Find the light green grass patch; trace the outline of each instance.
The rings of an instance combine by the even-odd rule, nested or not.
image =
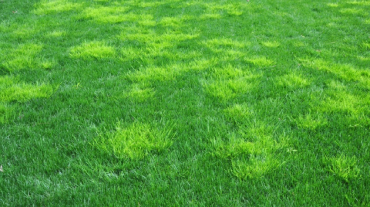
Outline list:
[[[52,60],[41,60],[40,63],[40,67],[43,69],[47,69],[45,70],[51,69],[57,64],[56,61]]]
[[[218,157],[227,159],[232,158],[242,157],[246,155],[248,156],[252,154],[253,155],[261,155],[267,152],[272,150],[274,147],[273,143],[269,136],[262,136],[254,134],[250,131],[246,132],[245,131],[236,133],[229,134],[225,141],[219,137],[213,140],[213,144],[214,150],[213,154]],[[243,130],[248,130],[247,128]]]
[[[154,58],[158,57],[162,57],[173,58],[176,54],[171,53],[167,50],[163,48],[153,47],[149,46],[144,48],[140,48],[128,46],[129,47],[123,47],[120,51],[121,53],[119,58],[123,61],[129,61],[138,60],[149,63],[152,63]]]
[[[25,69],[35,69],[39,64],[39,60],[36,55],[40,53],[42,49],[42,45],[34,44],[30,43],[32,44],[22,44],[17,47],[17,48],[10,51],[3,64],[6,69],[10,71],[13,71]]]
[[[229,4],[226,8],[228,16],[229,15],[239,16],[243,14],[243,10],[239,5],[233,4]]]
[[[34,85],[24,83],[20,82],[17,78],[10,76],[0,76],[0,123],[4,124],[8,121],[14,109],[15,108],[7,103],[14,101],[20,102],[24,102],[34,98],[46,98],[50,96],[53,92],[53,88],[49,85],[44,84]]]
[[[250,117],[251,113],[250,115],[249,109],[247,105],[248,104],[235,104],[225,109],[224,110],[225,115],[232,120],[238,123],[243,123],[246,119]]]
[[[201,59],[196,59],[193,61],[189,63],[189,68],[194,71],[202,71],[209,68],[214,66],[214,65],[218,63],[218,60],[214,58],[208,58],[210,59],[204,58],[199,58]],[[194,53],[192,54],[198,54],[198,52]]]
[[[262,42],[262,45],[267,46],[265,47],[276,48],[280,46],[280,43],[275,41],[265,41],[267,42]]]
[[[142,19],[146,19],[150,16],[146,15],[143,15],[143,17],[141,17],[135,14],[126,14],[126,13],[129,9],[130,8],[125,6],[120,5],[108,7],[101,6],[93,8],[89,7],[83,10],[82,15],[81,13],[80,17],[88,19],[92,19],[100,23],[117,23],[127,21],[132,21]],[[142,18],[145,17],[147,18]]]
[[[46,98],[50,96],[53,92],[53,90],[52,86],[44,84],[33,85],[20,82],[16,79],[13,77],[4,76],[6,77],[0,77],[0,102],[7,102],[14,101],[23,102],[33,98]]]
[[[272,171],[278,168],[281,164],[279,161],[271,156],[250,156],[247,160],[243,159],[239,159],[235,160],[232,161],[232,173],[237,177],[241,179],[248,179],[259,178]]]
[[[293,15],[291,13],[280,11],[275,11],[274,14],[275,16],[289,18],[293,18]]]
[[[220,38],[216,39],[213,39],[205,41],[202,42],[202,43],[213,51],[216,52],[224,52],[225,49],[242,49],[247,47],[251,44],[248,42],[242,42],[235,40],[224,38]]]
[[[353,115],[357,115],[361,113],[366,105],[364,106],[361,100],[358,96],[352,94],[346,91],[335,90],[331,95],[324,100],[323,100],[318,109],[321,111],[328,112],[338,112],[347,113]]]
[[[339,5],[336,3],[328,3],[326,4],[330,7],[337,8]]]
[[[350,92],[348,86],[343,83],[339,81],[331,81],[328,85],[329,89],[326,96],[314,109],[321,112],[330,113],[345,114],[347,121],[347,127],[361,127],[364,125],[368,125],[368,119],[365,114],[367,114],[369,110],[370,98],[368,95],[362,96]],[[366,87],[370,88],[369,85],[364,85],[368,79],[364,78],[364,81],[361,81],[359,85],[360,86],[366,89]]]
[[[206,10],[214,12],[219,12],[226,9],[229,5],[230,4],[218,4],[214,2],[210,3],[199,2],[199,4],[205,8],[206,8]]]
[[[244,79],[236,79],[232,80],[222,80],[214,81],[204,85],[206,91],[208,95],[215,98],[220,101],[223,102],[227,101],[237,96],[252,90],[254,88],[255,84],[256,83],[249,83],[244,80]]]
[[[66,31],[62,30],[55,30],[53,31],[52,31],[46,34],[45,36],[48,37],[54,38],[58,37],[62,37],[66,35]]]
[[[310,81],[307,80],[303,78],[299,75],[292,73],[282,76],[276,78],[275,83],[277,86],[286,88],[291,89],[295,89],[305,87],[310,85]]]
[[[81,3],[73,3],[67,0],[44,0],[37,4],[36,3],[36,7],[37,7],[33,12],[38,15],[44,15],[54,13],[64,12],[78,9],[82,7],[84,5]]]
[[[355,15],[364,14],[365,16],[366,12],[362,9],[354,8],[344,8],[346,9],[342,9],[339,11],[343,14],[348,14]]]
[[[231,79],[244,77],[245,78],[254,79],[258,77],[258,76],[240,68],[232,66],[233,65],[229,64],[223,68],[212,68],[212,77],[215,79]]]
[[[161,47],[149,46],[148,47],[142,48],[131,47],[123,48],[121,51],[121,55],[120,59],[124,61],[131,60],[139,60],[150,65],[154,65],[156,61],[156,60],[161,59],[170,60],[174,60],[179,54],[175,53],[171,53],[171,51],[166,48]],[[185,54],[184,59],[185,57],[187,54]]]
[[[180,18],[174,17],[165,17],[161,19],[159,23],[160,24],[164,26],[174,27],[178,27],[182,25],[183,23],[183,22]]]
[[[267,58],[263,56],[259,56],[255,57],[248,57],[244,58],[245,60],[246,61],[258,67],[266,67],[274,65],[275,63],[274,61]]]
[[[370,79],[368,78],[363,78],[360,83],[362,83],[359,85],[368,90],[370,90]]]
[[[169,65],[165,67],[158,67],[150,66],[146,68],[141,69],[137,71],[128,73],[125,77],[132,81],[137,83],[140,82],[145,83],[149,83],[153,81],[165,81],[174,80],[177,75],[179,75],[183,67],[178,65]]]
[[[370,43],[363,43],[364,48],[366,49],[370,49]]]
[[[221,5],[217,3],[201,3],[202,6],[206,8],[206,11],[213,13],[221,13],[221,14],[225,12],[226,13],[229,15],[234,16],[239,16],[243,14],[243,9],[242,4],[235,4],[237,3],[229,4],[223,4]]]
[[[143,67],[133,72],[129,72],[123,76],[126,79],[131,81],[135,83],[151,84],[152,82],[159,81],[169,81],[174,80],[180,75],[186,72],[193,71],[199,71],[204,70],[212,64],[212,60],[204,60],[200,59],[202,60],[197,60],[190,62],[187,64],[170,64],[163,66],[159,67],[151,66]],[[142,59],[153,57],[159,55],[158,51],[156,52],[148,52],[147,54],[139,58]],[[165,52],[161,55],[166,55],[170,56],[175,55]],[[147,51],[149,50],[144,50]]]
[[[138,4],[136,5],[143,8],[152,7],[157,7],[161,5],[166,4],[166,1],[159,1],[143,2],[134,2],[136,1],[132,2],[134,4]]]
[[[31,36],[37,32],[35,27],[25,24],[26,25],[20,25],[17,29],[16,28],[13,32],[14,37],[22,39],[27,38]]]
[[[327,84],[330,88],[336,90],[345,91],[347,88],[346,83],[345,85],[342,81],[334,80],[330,80]]]
[[[222,16],[219,14],[215,14],[212,13],[208,14],[202,14],[200,17],[201,20],[205,20],[216,19],[220,19]]]
[[[212,71],[210,80],[203,80],[202,84],[205,89],[206,93],[211,96],[222,102],[227,101],[233,98],[243,94],[247,93],[257,86],[259,79],[260,75],[252,74],[247,71],[243,71],[230,65],[229,65],[224,68],[214,68]]]
[[[341,179],[347,182],[351,182],[350,181],[359,177],[361,171],[357,164],[357,159],[355,156],[349,157],[342,154],[342,155],[335,157],[329,158],[328,157],[326,161],[327,165],[327,170],[337,176]]]
[[[292,44],[294,47],[306,47],[307,46],[305,42],[299,41],[293,41]]]
[[[276,150],[284,146],[272,140],[269,130],[265,127],[261,126],[251,126],[253,127],[241,128],[238,133],[229,134],[227,139],[215,138],[212,143],[214,149],[213,154],[215,156],[227,160],[231,162],[232,172],[233,175],[241,179],[248,179],[259,178],[278,167],[281,163],[276,157]]]
[[[233,49],[228,49],[224,50],[222,51],[224,52],[219,52],[222,54],[223,53],[223,56],[218,59],[221,61],[233,61],[238,60],[244,57],[245,55],[245,53],[239,50]]]
[[[168,126],[162,129],[157,126],[146,124],[136,122],[126,127],[122,127],[119,123],[114,133],[110,133],[104,138],[97,142],[97,146],[102,149],[109,153],[113,153],[116,157],[120,158],[141,159],[150,154],[151,153],[158,153],[163,151],[169,148],[172,144],[174,135],[172,131],[172,127]]]
[[[296,119],[296,120],[298,127],[300,127],[306,129],[315,130],[317,127],[321,127],[327,125],[328,123],[327,119],[325,118],[323,114],[317,113],[311,113],[311,112],[305,115],[299,115],[298,119]]]
[[[133,84],[128,92],[124,94],[124,96],[130,98],[135,101],[139,102],[143,102],[155,96],[155,90],[152,88],[148,88],[144,86],[142,85],[144,84]]]
[[[351,81],[358,80],[361,75],[360,73],[365,70],[358,69],[353,67],[353,66],[344,64],[332,63],[328,61],[321,59],[310,60],[304,59],[300,60],[303,66],[313,68],[313,69],[325,71],[333,74],[347,81]]]
[[[154,63],[157,58],[170,59],[168,60],[176,59],[180,54],[182,58],[188,59],[191,57],[197,57],[197,54],[176,53],[172,53],[168,50],[163,48],[153,47],[148,47],[142,48],[132,47],[128,46],[130,47],[124,47],[120,50],[120,54],[119,59],[123,61],[137,61],[139,60],[150,65]]]
[[[121,52],[121,54],[119,58],[124,61],[127,61],[137,59],[144,59],[142,58],[148,54],[144,51],[144,50],[140,48],[140,49],[132,47],[124,47],[120,50]]]
[[[197,68],[200,70],[208,65],[204,63],[198,59],[197,58],[201,57],[201,52],[199,51],[178,51],[174,52],[168,51],[168,54],[171,54],[171,56],[174,60],[181,59],[185,60],[189,60],[188,66],[189,65],[193,67],[192,68],[196,67]],[[206,62],[210,64],[209,61],[206,61]],[[189,61],[191,60],[193,60],[194,61]],[[203,65],[204,67],[202,67]]]
[[[197,38],[200,35],[196,33],[188,33],[190,34],[176,32],[172,31],[168,31],[162,34],[157,34],[154,32],[149,30],[144,33],[142,32],[135,32],[127,35],[127,31],[123,32],[119,37],[120,39],[125,40],[133,40],[138,41],[142,43],[144,43],[148,46],[158,48],[164,48],[173,47],[174,44],[185,40],[189,40]]]
[[[365,0],[360,1],[362,0],[354,0],[356,1],[347,2],[352,5],[365,6],[370,6],[370,2]]]
[[[145,19],[138,21],[139,25],[146,27],[153,27],[157,25],[157,22],[151,19]]]
[[[244,42],[226,38],[216,38],[218,39],[213,39],[201,42],[208,48],[213,52],[218,54],[216,55],[221,55],[217,58],[221,61],[231,61],[241,59],[246,55],[244,51],[243,50],[249,46],[250,44],[251,43],[246,41]]]
[[[212,97],[213,97],[222,102],[227,101],[230,99],[234,98],[236,95],[235,91],[234,93],[233,91],[229,85],[230,82],[228,81],[218,81],[206,85],[205,88],[206,92]]]
[[[74,58],[78,58],[87,59],[94,58],[99,59],[113,57],[115,54],[115,48],[107,45],[105,42],[99,41],[95,41],[91,42],[87,42],[82,44],[82,45],[71,48],[70,52],[70,56]]]

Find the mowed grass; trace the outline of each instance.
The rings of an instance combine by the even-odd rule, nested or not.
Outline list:
[[[159,1],[147,0],[30,0],[24,1],[0,0],[0,206],[54,206],[65,205],[88,206],[344,206],[370,206],[370,0],[312,0],[308,1],[268,0],[163,0]]]

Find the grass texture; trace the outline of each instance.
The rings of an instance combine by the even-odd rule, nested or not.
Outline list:
[[[364,0],[232,0],[38,0],[0,0],[0,206],[57,206],[64,205],[87,206],[351,206],[370,206],[370,0]]]

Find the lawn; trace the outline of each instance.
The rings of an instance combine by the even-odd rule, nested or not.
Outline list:
[[[0,206],[266,206],[370,206],[370,0],[115,0],[0,0]]]

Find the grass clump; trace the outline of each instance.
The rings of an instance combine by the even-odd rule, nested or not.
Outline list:
[[[230,134],[226,140],[219,138],[214,139],[212,143],[214,148],[213,155],[220,158],[228,160],[231,162],[231,171],[233,175],[241,179],[250,179],[259,178],[276,169],[281,163],[278,158],[278,150],[285,146],[276,142],[270,136],[266,134],[269,131],[264,127],[256,127],[252,128],[246,128],[240,127],[239,132],[235,134]],[[235,112],[236,110],[240,111],[241,107],[239,106],[235,106],[231,109],[227,110],[229,112]],[[246,120],[242,121],[239,119],[241,125],[246,122]]]
[[[47,84],[37,84],[35,85],[22,82],[18,78],[11,76],[2,76],[0,79],[0,123],[4,124],[4,123],[8,122],[11,116],[14,111],[14,107],[9,104],[13,102],[18,102],[20,103],[28,101],[32,99],[39,98],[47,98],[51,96],[54,90],[52,86]]]
[[[167,149],[172,145],[173,141],[173,135],[171,129],[166,129],[160,130],[155,127],[145,124],[138,123],[134,123],[126,128],[117,127],[115,133],[109,133],[106,138],[102,138],[101,142],[98,145],[98,147],[103,149],[119,158],[141,159],[150,154],[151,153],[159,153]]]
[[[41,52],[43,46],[36,44],[31,44],[25,44],[19,45],[16,49],[12,49],[3,62],[3,67],[9,71],[15,71],[25,69],[31,69],[36,67],[40,65],[40,60],[41,59],[36,56]]]
[[[48,97],[52,94],[53,90],[52,86],[44,84],[33,85],[20,82],[15,78],[13,77],[6,76],[4,77],[0,77],[0,102],[9,102],[13,101],[24,102],[30,99],[35,98],[44,98]]]
[[[94,58],[98,59],[112,57],[115,55],[115,50],[114,48],[107,45],[103,42],[95,41],[91,42],[87,42],[82,44],[82,45],[74,47],[71,49],[70,56],[74,58],[80,58],[87,59]]]
[[[329,172],[330,172],[337,176],[346,182],[349,182],[359,177],[361,171],[357,164],[357,159],[355,156],[351,157],[346,156],[342,154],[342,155],[328,159],[329,164],[328,167]]]
[[[33,12],[38,15],[45,15],[53,13],[56,13],[65,12],[77,9],[83,5],[84,4],[78,3],[74,3],[67,0],[55,0],[47,1],[49,0],[44,0],[40,2],[38,7]]]

